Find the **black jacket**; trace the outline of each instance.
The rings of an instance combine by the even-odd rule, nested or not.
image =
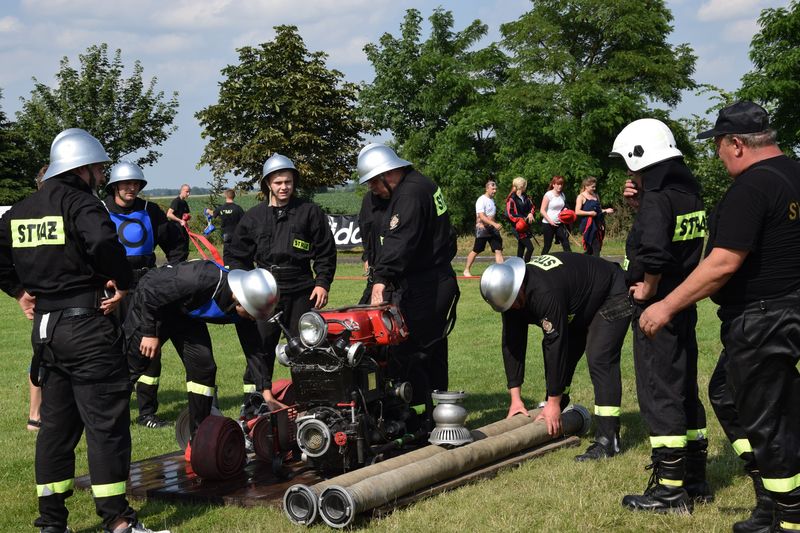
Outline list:
[[[37,311],[50,311],[71,307],[93,307],[98,305],[102,289],[107,281],[113,279],[120,290],[127,290],[131,287],[132,274],[123,246],[119,243],[115,227],[101,201],[92,195],[90,187],[78,175],[67,173],[45,180],[41,189],[13,206],[0,220],[0,288],[10,295],[15,297],[23,287],[30,294],[37,297]]]
[[[524,285],[526,304],[523,309],[510,309],[502,314],[502,350],[509,389],[523,384],[529,324],[535,324],[543,329],[542,347],[548,396],[555,396],[563,393],[571,377],[568,371],[568,359],[570,339],[570,331],[581,333],[584,337],[593,318],[605,301],[614,291],[616,277],[621,276],[617,285],[624,292],[619,265],[594,256],[564,252],[534,257],[531,263],[527,264]]]
[[[404,176],[392,193],[382,221],[380,234],[383,240],[380,252],[374,266],[374,275],[376,283],[393,284],[404,278],[408,279],[419,273],[439,268],[449,268],[456,251],[456,237],[450,222],[446,204],[441,190],[433,181],[411,168]]]
[[[113,196],[109,195],[105,200],[105,205],[109,212],[127,215],[136,211],[146,211],[151,223],[154,234],[153,236],[154,244],[161,248],[169,263],[175,263],[182,252],[182,240],[176,230],[176,226],[170,223],[161,207],[154,202],[149,202],[137,197],[130,208],[120,207],[114,200]],[[145,255],[129,255],[128,260],[133,269],[138,269],[156,266],[156,254]]]
[[[316,285],[329,290],[334,277],[336,266],[336,248],[327,218],[319,206],[314,203],[292,197],[285,208],[270,207],[267,202],[262,202],[247,211],[237,227],[232,240],[226,247],[229,268],[251,270],[254,266],[271,270],[282,292],[294,292],[304,290]],[[312,262],[316,276],[312,275]]]
[[[129,311],[123,326],[126,337],[130,338],[136,330],[143,336],[159,337],[164,321],[178,315],[186,316],[213,300],[222,311],[231,311],[234,303],[227,281],[227,273],[210,261],[193,260],[149,270],[141,280],[133,293]],[[204,322],[231,323],[232,319],[200,320]]]
[[[706,234],[707,219],[701,198],[699,184],[682,159],[671,159],[648,168],[643,173],[643,186],[640,192],[640,206],[626,241],[627,274],[626,279],[629,285],[643,280],[645,273],[662,275],[655,298],[660,299],[677,287],[697,265],[701,257],[704,238]]]

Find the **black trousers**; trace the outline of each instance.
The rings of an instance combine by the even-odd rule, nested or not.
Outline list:
[[[35,527],[66,529],[68,516],[65,501],[72,493],[75,464],[75,449],[85,429],[90,476],[96,509],[106,528],[119,518],[135,522],[136,514],[129,506],[125,495],[131,455],[130,418],[129,410],[130,384],[120,336],[114,319],[99,313],[63,318],[56,312],[45,315],[37,313],[34,324],[33,341],[35,350],[44,342],[44,349],[40,352],[45,376],[42,385],[42,426],[37,437],[35,466],[40,515],[34,523]],[[43,329],[48,332],[40,338],[39,332]]]
[[[557,226],[553,226],[546,222],[542,224],[544,243],[541,255],[546,255],[550,250],[555,236],[565,252],[571,252],[571,248],[569,238],[569,231],[564,224],[560,224]]]
[[[524,259],[525,263],[529,262],[533,254],[534,248],[533,244],[530,237],[520,238],[518,237],[517,251],[516,256]]]
[[[166,317],[161,327],[159,340],[162,346],[168,339],[172,342],[185,368],[191,435],[194,435],[199,424],[210,414],[215,394],[215,382],[217,367],[214,360],[210,335],[206,324],[184,315]],[[132,336],[127,339],[129,365],[137,374],[152,367],[154,361],[141,356],[139,349],[142,337],[137,329]],[[160,361],[158,365],[160,372]],[[155,359],[160,359],[160,355]]]
[[[650,434],[651,446],[656,454],[663,452],[682,456],[689,440],[704,440],[706,435],[706,416],[704,407],[699,398],[697,383],[697,363],[698,351],[695,331],[697,320],[696,308],[692,307],[678,313],[668,325],[658,332],[654,338],[648,338],[639,328],[639,319],[645,307],[636,304],[632,321],[634,357],[637,392],[640,410]]]
[[[567,328],[569,339],[567,375],[572,377],[578,364],[585,351],[590,376],[594,390],[596,435],[612,439],[620,430],[620,411],[622,391],[620,365],[621,351],[630,321],[630,313],[626,316],[604,318],[603,313],[597,312],[588,325],[572,323]],[[621,271],[603,307],[627,300],[627,291]],[[570,393],[569,386],[565,392]]]
[[[747,461],[747,454],[751,452],[766,488],[780,502],[785,500],[790,504],[800,503],[797,492],[800,486],[800,377],[797,367],[800,356],[800,291],[781,298],[757,302],[741,309],[720,308],[719,315],[722,320],[721,335],[724,350],[709,386],[713,406],[722,426],[737,452]]]
[[[244,320],[236,323],[237,333],[247,361],[247,365],[243,378],[245,393],[258,393],[271,388],[275,357],[275,349],[280,339],[282,331],[278,325],[264,320],[251,321]],[[300,316],[312,308],[312,303],[309,299],[313,288],[309,288],[301,291],[281,294],[279,302],[276,308],[276,312],[283,312],[280,319],[294,337],[299,333],[297,327]]]
[[[454,271],[449,266],[439,269],[433,269],[406,279],[401,290],[396,293],[399,298],[399,306],[409,330],[409,337],[407,341],[392,349],[392,355],[390,371],[395,378],[409,381],[413,389],[412,405],[422,405],[431,406],[430,393],[434,390],[447,391],[449,386],[448,371],[448,343],[447,336],[448,318],[459,294],[459,290]]]

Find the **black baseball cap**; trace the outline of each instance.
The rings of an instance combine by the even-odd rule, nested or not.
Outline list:
[[[761,106],[749,101],[741,101],[735,103],[720,110],[718,118],[713,129],[700,133],[696,138],[703,139],[729,134],[739,134],[756,133],[764,131],[769,128],[769,118],[767,113]]]

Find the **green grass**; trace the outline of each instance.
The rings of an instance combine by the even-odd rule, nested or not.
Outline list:
[[[638,413],[630,343],[628,339],[623,352],[623,456],[597,463],[575,463],[572,458],[589,444],[585,439],[579,449],[560,450],[484,481],[425,500],[378,520],[360,520],[357,527],[377,531],[433,531],[437,532],[498,531],[729,531],[732,523],[745,517],[752,502],[751,488],[708,405],[710,443],[709,475],[717,496],[716,503],[698,507],[692,516],[654,516],[623,511],[619,502],[624,494],[643,491],[648,478],[649,449],[646,431]],[[30,325],[12,299],[3,297],[0,301],[0,398],[4,407],[0,415],[0,498],[4,503],[0,511],[0,532],[26,530],[37,515],[33,470],[35,435],[25,431],[28,395],[25,375],[30,356]],[[450,386],[468,391],[469,426],[476,427],[504,417],[507,407],[507,395],[500,351],[500,318],[480,298],[477,279],[459,281],[462,292],[456,327],[450,338]],[[153,500],[132,500],[145,523],[156,528],[168,527],[177,532],[258,531],[298,531],[277,508],[250,509],[168,504]],[[218,371],[221,409],[229,416],[238,416],[244,360],[232,326],[211,326]],[[698,332],[700,389],[705,402],[708,381],[720,350],[715,306],[707,301],[700,305]],[[165,346],[159,414],[173,421],[185,404],[184,372],[171,345]],[[177,450],[172,429],[153,430],[132,426],[134,461]],[[539,328],[532,328],[524,396],[530,408],[544,396]],[[89,493],[78,491],[68,502],[71,511],[70,526],[79,531],[97,531],[100,524]],[[363,288],[363,281],[337,280],[331,289],[331,307],[355,303]],[[579,366],[573,384],[573,401],[591,408],[593,393],[584,359]],[[77,449],[77,476],[87,473],[85,442]],[[338,274],[352,276],[361,273],[357,264],[341,264]],[[478,263],[473,273],[480,274],[488,263]],[[278,377],[287,376],[286,368],[278,367]],[[318,524],[313,530],[327,530]]]

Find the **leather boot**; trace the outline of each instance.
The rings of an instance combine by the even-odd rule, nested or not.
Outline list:
[[[626,495],[622,501],[622,505],[628,509],[662,513],[672,512],[679,513],[691,513],[693,509],[693,502],[682,485],[685,471],[685,449],[676,450],[672,449],[668,455],[662,452],[653,454],[653,463],[647,467],[652,472],[646,491],[641,495]]]
[[[753,482],[756,498],[756,505],[748,519],[734,523],[733,528],[733,533],[768,533],[771,529],[773,523],[775,511],[775,503],[768,491],[764,487],[759,472],[757,470],[748,473]]]
[[[684,487],[690,498],[696,503],[711,503],[714,499],[713,493],[706,479],[707,449],[709,442],[705,439],[700,439],[689,441],[687,445],[686,464],[686,471],[684,479]]]
[[[619,422],[619,417],[613,416],[595,416],[596,431],[594,440],[584,453],[575,457],[576,461],[581,462],[612,457],[620,453]]]
[[[781,494],[771,493],[775,506],[775,517],[772,531],[779,533],[796,533],[800,532],[800,487],[787,494]]]

